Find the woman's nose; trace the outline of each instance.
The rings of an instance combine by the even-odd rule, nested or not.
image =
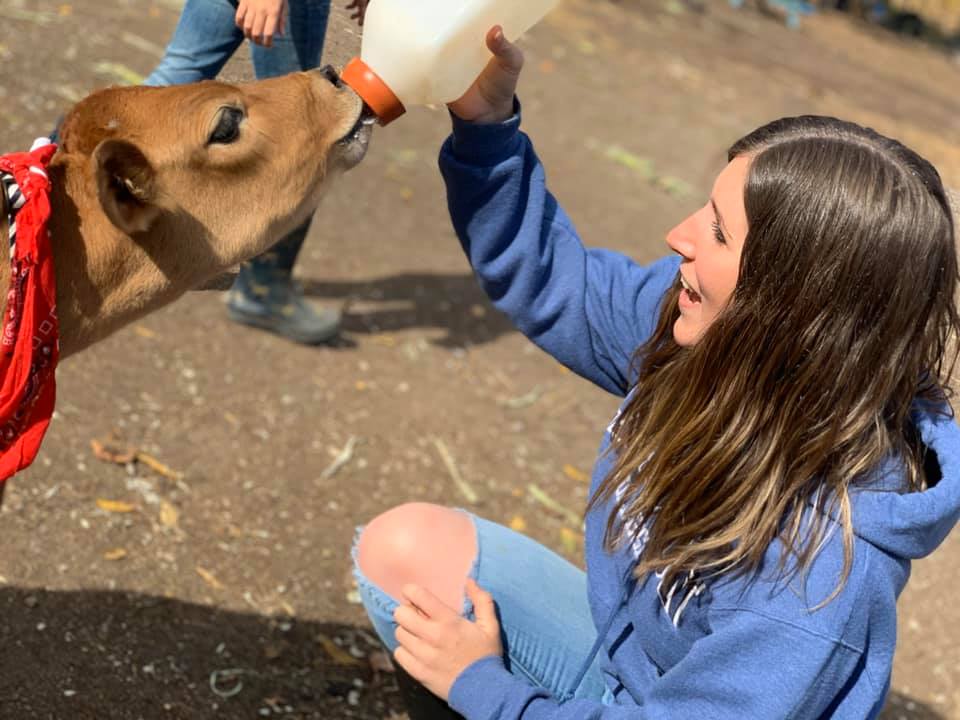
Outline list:
[[[692,218],[689,218],[682,223],[674,227],[667,235],[666,242],[669,247],[684,258],[691,261],[694,257],[696,244],[694,238],[692,224]]]

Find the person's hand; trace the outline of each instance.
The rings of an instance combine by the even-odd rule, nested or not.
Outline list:
[[[501,122],[511,117],[514,111],[514,98],[519,77],[524,61],[524,56],[519,47],[509,42],[505,37],[501,27],[496,26],[487,33],[486,40],[487,47],[494,55],[470,88],[462,97],[448,106],[453,113],[464,120],[479,123],[494,123]]]
[[[499,627],[493,598],[470,578],[466,585],[467,595],[474,605],[476,621],[472,622],[462,617],[425,588],[409,585],[403,588],[404,603],[393,614],[399,626],[395,634],[399,645],[394,653],[395,660],[406,672],[436,695],[446,701],[454,681],[469,666],[481,658],[503,654]]]
[[[237,9],[235,20],[236,25],[243,30],[245,37],[255,43],[267,47],[272,46],[274,36],[283,34],[287,12],[287,0],[240,0]]]
[[[346,6],[346,10],[352,10],[351,19],[356,20],[360,26],[363,26],[366,11],[369,4],[370,0],[352,0],[352,2]]]

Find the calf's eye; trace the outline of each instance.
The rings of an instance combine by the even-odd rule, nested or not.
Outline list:
[[[239,137],[240,129],[240,125],[244,117],[244,113],[242,109],[234,107],[224,107],[220,111],[217,124],[210,136],[208,144],[229,144],[235,141]]]

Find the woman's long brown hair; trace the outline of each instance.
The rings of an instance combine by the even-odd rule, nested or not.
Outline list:
[[[957,351],[947,350],[960,325],[955,300],[958,275],[952,215],[939,175],[932,165],[901,144],[860,126],[830,118],[806,116],[775,121],[738,140],[727,155],[751,157],[744,195],[749,230],[743,248],[736,288],[726,308],[692,348],[678,347],[671,332],[679,315],[676,285],[666,297],[654,335],[634,356],[638,387],[613,427],[614,466],[590,501],[591,508],[614,499],[605,534],[609,550],[631,540],[624,531],[632,519],[649,534],[635,573],[664,572],[664,587],[692,571],[702,578],[758,572],[772,542],[783,542],[777,571],[791,576],[810,567],[835,518],[843,529],[844,567],[838,584],[824,604],[843,588],[852,565],[853,535],[850,490],[886,460],[898,461],[904,470],[903,493],[924,489],[922,449],[909,421],[915,400],[942,407]]]

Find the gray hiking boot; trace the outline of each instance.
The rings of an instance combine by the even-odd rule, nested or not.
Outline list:
[[[314,345],[329,342],[337,336],[341,320],[341,313],[328,309],[315,307],[303,297],[302,288],[292,278],[288,270],[265,265],[258,259],[241,265],[239,274],[228,295],[227,304],[228,317],[233,321],[273,332],[301,344]]]

